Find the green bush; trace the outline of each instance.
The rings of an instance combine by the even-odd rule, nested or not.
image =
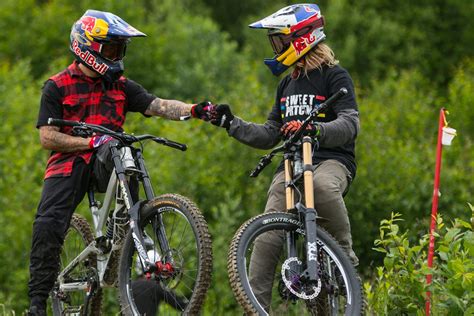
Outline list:
[[[444,223],[442,216],[438,216],[435,237],[435,255],[432,269],[427,266],[427,253],[429,241],[429,234],[422,235],[418,242],[413,243],[408,240],[408,232],[401,233],[397,223],[401,220],[401,214],[392,214],[390,219],[381,221],[380,230],[380,238],[375,241],[375,250],[384,254],[383,266],[378,266],[373,280],[364,283],[368,304],[368,314],[375,315],[392,315],[409,314],[424,315],[427,290],[431,292],[431,310],[433,315],[473,315],[474,307],[474,224],[460,219],[456,219],[448,225]],[[428,274],[432,274],[432,283],[428,286],[425,279]],[[471,205],[471,209],[474,219],[474,209]]]
[[[346,198],[352,225],[356,253],[364,259],[366,266],[372,261],[378,262],[382,259],[375,253],[370,252],[366,245],[371,244],[377,235],[378,223],[396,209],[403,209],[406,222],[400,224],[405,228],[412,228],[415,232],[429,225],[435,165],[439,112],[442,107],[449,109],[448,124],[457,129],[458,135],[454,140],[452,146],[443,146],[441,179],[440,188],[442,195],[439,201],[440,209],[444,209],[451,218],[460,217],[464,208],[464,201],[471,200],[474,187],[472,176],[474,169],[474,149],[473,142],[474,120],[469,119],[472,114],[474,75],[474,63],[465,61],[458,68],[452,82],[448,87],[449,97],[440,97],[444,92],[433,89],[430,81],[417,71],[400,72],[393,70],[385,81],[377,82],[369,92],[359,89],[359,102],[361,130],[357,140],[356,155],[358,166],[357,175]]]
[[[230,104],[234,113],[246,120],[263,123],[271,109],[278,80],[263,64],[262,59],[272,54],[264,31],[248,29],[246,25],[283,6],[285,1],[260,1],[258,6],[247,5],[239,12],[227,9],[241,6],[241,1],[232,0],[211,8],[203,4],[213,1],[169,0],[138,0],[133,3],[105,0],[63,1],[5,0],[0,2],[0,27],[5,30],[0,36],[0,198],[3,205],[0,218],[0,301],[6,310],[22,311],[28,306],[27,291],[28,266],[31,237],[31,226],[41,192],[43,174],[48,152],[41,148],[35,127],[42,84],[45,79],[65,67],[73,58],[68,49],[69,33],[72,22],[89,8],[114,12],[149,35],[132,41],[125,60],[126,74],[160,97],[194,102],[206,98],[216,102]],[[343,66],[349,69],[356,81],[362,128],[357,145],[358,174],[346,198],[352,225],[354,245],[364,267],[364,278],[372,277],[372,266],[383,263],[383,255],[369,250],[379,231],[378,223],[396,209],[403,209],[405,221],[399,229],[409,228],[405,237],[411,244],[418,239],[417,233],[428,226],[433,177],[438,114],[441,107],[449,109],[449,124],[459,131],[452,147],[444,147],[440,207],[449,218],[461,217],[474,189],[472,178],[474,167],[473,137],[474,133],[474,60],[468,58],[459,63],[462,57],[471,56],[467,38],[472,37],[472,23],[467,23],[473,4],[454,0],[448,11],[443,11],[443,24],[436,24],[439,14],[432,14],[448,5],[438,0],[394,7],[389,1],[362,1],[349,5],[348,0],[324,1],[319,4],[327,18],[328,42],[334,49]],[[189,150],[182,153],[150,143],[145,145],[145,155],[156,193],[176,192],[192,198],[204,212],[213,238],[214,260],[213,282],[204,308],[205,314],[236,314],[240,311],[230,291],[225,266],[228,244],[239,223],[263,211],[266,194],[277,159],[255,180],[247,176],[263,152],[241,144],[227,136],[225,130],[200,121],[174,122],[157,118],[143,119],[142,115],[130,114],[124,127],[127,132],[150,133],[187,143]],[[242,29],[238,44],[221,27],[226,22],[231,33]],[[442,31],[434,43],[428,40],[436,27]],[[434,84],[441,77],[453,80],[440,88]],[[447,45],[446,38],[451,39],[454,33],[459,40],[455,45]],[[219,16],[220,10],[229,10],[215,22],[209,15]],[[77,211],[87,215],[87,206],[84,202]],[[110,296],[106,305],[117,305]],[[467,26],[450,29],[453,23]]]

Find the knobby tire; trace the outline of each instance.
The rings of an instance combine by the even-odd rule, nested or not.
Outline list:
[[[319,256],[318,261],[323,270],[325,266],[329,270],[344,270],[342,273],[338,271],[332,275],[339,275],[333,279],[337,282],[331,280],[327,273],[321,272],[322,290],[316,298],[309,300],[299,298],[289,292],[281,280],[279,286],[277,278],[283,276],[280,267],[276,268],[272,283],[271,304],[269,310],[260,304],[249,280],[248,261],[247,254],[251,253],[253,246],[253,241],[259,236],[267,232],[278,232],[281,236],[285,236],[287,232],[294,232],[301,241],[301,245],[305,245],[304,240],[304,225],[299,220],[299,216],[288,213],[276,212],[262,214],[252,218],[243,224],[235,234],[232,240],[228,256],[228,271],[231,288],[237,300],[247,315],[264,315],[268,313],[276,315],[359,315],[363,314],[364,305],[360,279],[352,263],[342,248],[331,235],[319,227],[317,232]],[[301,262],[305,262],[306,248],[298,252],[298,258]],[[281,251],[278,259],[280,263],[287,259],[286,251]],[[341,299],[343,302],[336,312],[330,305],[335,306]],[[335,294],[335,289],[347,298]],[[259,240],[264,240],[267,236]]]
[[[60,271],[73,259],[95,239],[89,224],[85,218],[78,214],[73,214],[71,219],[70,226],[66,234],[61,253],[61,258]],[[82,310],[81,315],[84,315],[87,309],[87,315],[101,315],[102,293],[100,287],[95,294],[90,300],[89,306],[82,306]],[[68,304],[54,295],[54,288],[50,295],[52,303],[51,306],[53,316],[60,316],[65,315],[64,309]],[[88,259],[87,265],[80,264],[82,269],[80,274],[77,277],[91,273],[96,273],[91,270],[97,268],[97,255],[91,254]],[[85,291],[81,290],[70,294],[73,295],[85,298]],[[73,243],[80,242],[80,243],[75,250]],[[73,239],[76,234],[80,237],[78,241]],[[72,252],[68,253],[70,249]]]
[[[137,265],[138,260],[131,232],[129,231],[124,241],[119,269],[119,284],[121,311],[123,315],[138,315],[142,309],[136,303],[137,297],[151,296],[148,302],[160,299],[160,314],[187,314],[194,315],[199,314],[211,281],[212,263],[212,254],[211,239],[205,219],[196,205],[187,198],[176,194],[164,194],[147,203],[143,208],[140,215],[140,224],[148,239],[153,239],[154,249],[146,249],[155,253],[156,258],[149,258],[157,262],[166,255],[159,249],[159,244],[154,235],[154,226],[157,221],[157,213],[162,215],[168,241],[179,272],[176,276],[167,279],[153,274],[147,279],[139,275],[141,267]],[[140,292],[144,286],[153,288],[154,293],[159,293],[160,297],[156,298],[156,294],[138,293],[136,285],[141,283]]]

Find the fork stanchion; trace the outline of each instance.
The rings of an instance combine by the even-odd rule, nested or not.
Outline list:
[[[285,159],[284,161],[285,167],[285,182],[286,202],[286,206],[287,212],[295,207],[294,195],[294,191],[290,184],[293,178],[292,167],[291,163],[289,159]]]
[[[307,208],[314,209],[314,193],[313,189],[314,185],[313,182],[312,159],[312,153],[311,146],[312,148],[311,138],[306,135],[303,139],[303,160],[304,168],[303,166],[304,174],[305,202]]]

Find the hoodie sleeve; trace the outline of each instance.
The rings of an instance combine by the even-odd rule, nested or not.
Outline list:
[[[275,97],[275,101],[271,111],[268,116],[267,121],[263,124],[258,124],[250,122],[247,122],[239,117],[235,117],[228,131],[228,134],[241,142],[252,147],[260,149],[270,149],[276,146],[281,140],[280,127],[281,129],[282,124],[280,108],[280,102],[279,102],[283,88],[287,85],[290,76],[285,76],[280,82]]]
[[[263,124],[259,124],[247,122],[240,118],[235,116],[228,131],[229,136],[233,137],[244,144],[260,149],[271,149],[280,142],[281,138],[279,130],[282,124],[272,120],[268,120]]]
[[[348,89],[348,93],[340,99],[334,104],[334,107],[337,118],[333,121],[322,123],[318,123],[321,133],[319,139],[321,146],[328,148],[341,146],[354,141],[358,134],[360,128],[358,106],[356,102],[353,83],[349,74],[343,68],[339,68],[328,74],[327,81],[328,79],[329,94],[332,95],[336,93],[340,88],[344,87]]]

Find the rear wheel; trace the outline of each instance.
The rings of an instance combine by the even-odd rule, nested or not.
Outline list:
[[[163,315],[198,314],[203,303],[211,281],[212,257],[211,240],[206,222],[196,205],[186,198],[175,194],[167,194],[158,197],[151,201],[141,210],[140,223],[144,235],[145,245],[148,256],[160,270],[147,276],[143,276],[143,270],[136,251],[131,232],[128,233],[124,242],[119,271],[119,282],[121,311],[124,315],[153,314],[157,311]],[[158,241],[157,232],[158,227],[163,227],[169,247],[169,251],[165,251]]]
[[[304,226],[296,215],[285,213],[267,213],[253,218],[244,223],[236,233],[231,244],[228,260],[228,270],[232,289],[236,298],[246,313],[264,315],[268,314],[281,315],[361,315],[363,308],[363,303],[361,285],[355,269],[346,254],[333,238],[326,232],[318,227],[317,236],[317,252],[306,250],[304,234]],[[319,266],[318,278],[317,282],[310,282],[304,273],[306,269],[306,254],[316,255]],[[296,250],[294,256],[288,257],[288,250],[289,246]],[[251,256],[255,249],[254,257]]]
[[[59,279],[50,294],[52,314],[56,316],[69,315],[100,315],[102,297],[102,293],[98,283],[98,278],[96,269],[97,265],[97,259],[95,254],[91,254],[87,259],[79,263],[74,269],[64,276],[63,285],[72,284],[78,282],[87,282],[92,288],[96,288],[92,296],[87,297],[87,290],[82,290],[68,291],[60,289]],[[90,227],[87,221],[81,216],[77,214],[73,214],[70,225],[66,235],[60,257],[60,272],[89,245],[93,240],[93,235]]]

